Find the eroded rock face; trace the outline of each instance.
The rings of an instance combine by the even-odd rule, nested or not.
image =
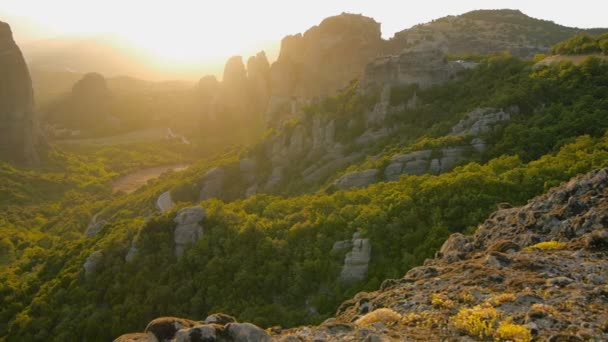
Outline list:
[[[206,217],[206,212],[204,208],[196,206],[198,207],[192,207],[181,209],[177,214],[174,221],[177,224],[174,231],[175,255],[179,258],[183,255],[185,248],[189,245],[199,240],[203,235],[203,228],[200,222]]]
[[[446,61],[444,52],[436,49],[423,49],[419,50],[405,51],[397,56],[388,56],[377,59],[367,65],[365,69],[365,73],[362,82],[362,89],[365,91],[371,91],[381,89],[387,85],[395,86],[400,85],[411,85],[416,84],[421,88],[426,88],[433,85],[445,82],[451,79],[459,72],[466,69],[464,65],[460,63]]]
[[[355,233],[351,241],[352,250],[346,254],[340,276],[340,280],[347,283],[357,282],[363,280],[367,275],[368,267],[371,256],[371,244],[369,239],[361,239],[359,233]]]
[[[508,121],[511,119],[511,115],[509,111],[505,111],[492,108],[479,108],[467,114],[467,116],[452,127],[450,135],[470,135],[477,136],[492,131],[494,126],[502,122]]]
[[[40,162],[39,153],[43,143],[39,132],[38,121],[34,108],[34,98],[31,80],[27,66],[20,50],[13,39],[11,30],[8,24],[0,21],[0,160],[34,165]]]
[[[282,40],[279,58],[271,67],[271,80],[272,96],[270,112],[281,110],[288,111],[292,107],[284,106],[293,100],[305,101],[316,97],[330,94],[346,86],[351,80],[360,78],[365,65],[377,56],[382,44],[380,24],[370,18],[359,15],[344,13],[338,16],[327,18],[317,26],[310,29],[304,33],[286,37]]]
[[[159,210],[163,213],[167,212],[172,209],[175,205],[175,204],[172,199],[171,193],[170,191],[166,191],[159,196],[156,202],[156,205]]]

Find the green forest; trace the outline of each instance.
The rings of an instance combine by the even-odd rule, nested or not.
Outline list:
[[[359,291],[376,290],[384,279],[397,278],[433,255],[452,232],[474,233],[476,227],[504,201],[517,206],[578,174],[608,165],[608,63],[592,57],[580,65],[565,62],[542,67],[506,54],[479,57],[480,65],[452,81],[426,89],[394,88],[392,99],[395,105],[406,102],[415,90],[423,105],[397,113],[389,119],[402,124],[396,133],[370,147],[368,154],[380,157],[361,161],[350,169],[364,169],[372,165],[382,168],[392,155],[425,147],[440,148],[462,138],[446,138],[449,128],[470,111],[478,107],[519,108],[512,120],[483,136],[490,147],[481,154],[473,154],[452,171],[438,175],[403,176],[395,182],[382,181],[362,189],[338,191],[327,180],[310,188],[298,183],[275,194],[258,194],[248,198],[212,199],[199,203],[186,196],[171,212],[159,214],[153,203],[162,192],[196,186],[199,177],[214,166],[234,164],[243,155],[255,153],[260,149],[229,148],[217,153],[209,152],[186,171],[167,173],[131,194],[112,193],[109,183],[118,176],[142,166],[193,160],[198,156],[186,146],[176,155],[167,146],[133,145],[126,149],[102,148],[92,151],[53,149],[47,167],[27,171],[4,163],[0,164],[2,183],[0,239],[0,341],[107,341],[125,332],[137,330],[158,315],[203,319],[208,313],[223,312],[264,327],[319,323],[334,313],[339,304]],[[321,112],[336,119],[337,139],[347,146],[361,133],[361,124],[348,126],[349,116],[358,118],[378,97],[360,94],[355,83],[343,92],[305,109],[311,113]],[[346,252],[331,253],[334,242],[349,239],[356,231],[372,242],[372,256],[366,281],[346,285],[337,278]],[[173,251],[173,219],[180,208],[199,204],[205,208],[204,236],[177,259]],[[554,47],[556,54],[606,52],[606,37],[577,36]],[[86,239],[82,233],[92,216],[99,212],[109,223],[100,234]],[[93,251],[104,251],[99,271],[85,276],[82,264]],[[126,253],[135,241],[139,253],[132,261],[125,262]]]

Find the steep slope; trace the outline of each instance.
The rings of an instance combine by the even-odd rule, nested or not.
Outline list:
[[[169,341],[176,337],[178,341],[346,341],[441,340],[469,336],[474,339],[531,341],[533,337],[551,341],[602,340],[608,338],[608,287],[608,169],[600,169],[574,179],[528,202],[524,207],[511,208],[505,204],[478,228],[474,236],[452,234],[434,258],[426,260],[423,266],[412,268],[403,278],[383,281],[379,291],[359,294],[340,305],[335,317],[327,320],[320,326],[289,329],[271,329],[267,333],[250,325],[236,323],[230,318],[223,321],[213,320],[221,315],[213,315],[202,322],[165,318],[152,321],[146,329],[147,335],[127,335],[115,341]]]
[[[32,165],[39,163],[39,154],[37,150],[40,146],[41,142],[38,130],[38,124],[35,112],[32,85],[28,69],[21,52],[13,39],[11,30],[8,24],[0,21],[0,160],[23,163]]]

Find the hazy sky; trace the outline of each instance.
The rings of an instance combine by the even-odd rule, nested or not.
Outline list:
[[[584,27],[608,26],[608,0],[549,1],[545,0],[428,0],[409,1],[405,0],[332,0],[316,1],[265,0],[241,1],[219,0],[212,1],[190,0],[0,0],[0,20],[8,21],[12,25],[17,39],[23,42],[35,39],[77,34],[81,35],[104,34],[117,35],[134,43],[139,47],[169,61],[184,62],[218,59],[234,54],[249,53],[261,47],[268,47],[286,35],[301,32],[320,22],[323,18],[343,12],[361,13],[374,18],[382,23],[383,37],[389,38],[397,31],[450,14],[457,15],[471,10],[485,8],[506,8],[519,9],[530,16],[554,21],[562,25]]]

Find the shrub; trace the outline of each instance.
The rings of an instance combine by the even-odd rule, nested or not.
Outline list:
[[[528,342],[532,341],[532,335],[530,331],[526,326],[514,324],[508,321],[500,323],[500,324],[496,331],[495,336],[496,339],[501,340],[517,342]]]
[[[397,322],[401,320],[401,315],[393,310],[386,308],[381,308],[374,311],[365,315],[357,320],[356,323],[359,326],[369,326],[379,322],[388,323]]]
[[[436,307],[449,309],[453,307],[455,303],[444,294],[440,294],[436,293],[431,295],[431,304]]]
[[[453,323],[457,329],[473,337],[477,337],[481,339],[492,336],[495,328],[495,325],[499,315],[496,309],[487,305],[479,305],[472,308],[464,308],[459,311],[457,315],[452,318]]]

